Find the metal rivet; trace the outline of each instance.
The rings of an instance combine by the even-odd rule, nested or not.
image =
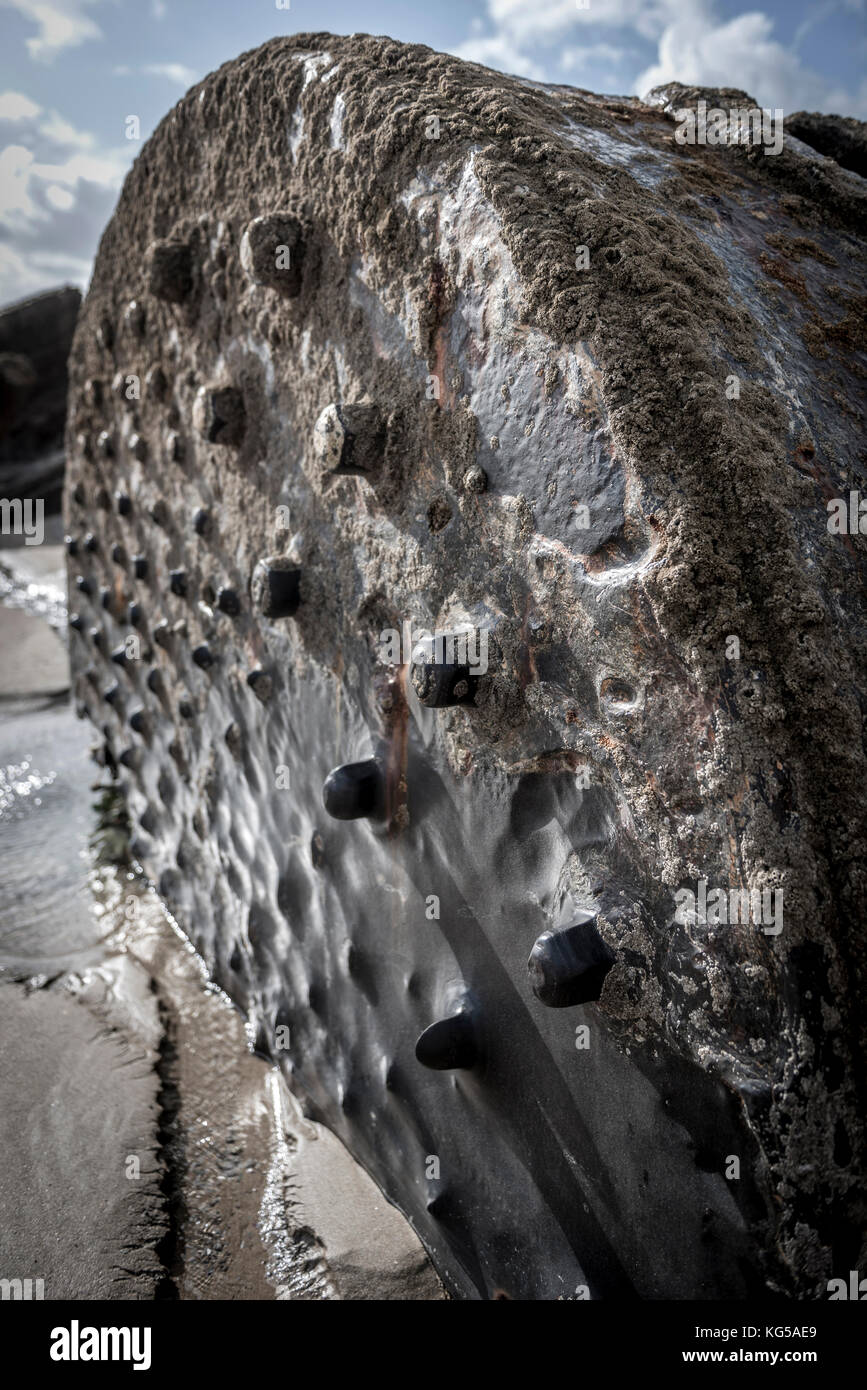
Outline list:
[[[203,508],[198,508],[194,514],[193,519],[193,527],[196,534],[201,536],[205,534],[209,527],[210,521],[210,514],[208,510]]]
[[[70,535],[65,535],[64,540],[67,553],[71,556],[75,556],[78,552],[78,543],[77,539]]]
[[[437,533],[445,528],[452,519],[452,510],[445,498],[436,498],[429,506],[427,512],[427,519],[429,528],[432,532]]]
[[[179,701],[178,708],[180,716],[187,720],[192,720],[195,715],[195,707],[189,699],[184,698]]]
[[[113,596],[112,588],[106,587],[102,587],[100,590],[100,602],[102,607],[107,610],[111,607]]]
[[[245,228],[240,247],[240,259],[245,272],[257,283],[279,291],[291,299],[298,296],[302,286],[301,268],[305,252],[301,222],[291,214],[274,214],[253,219]]]
[[[128,449],[137,460],[142,462],[147,459],[148,451],[147,441],[139,433],[134,433],[129,436],[128,443]]]
[[[464,635],[450,633],[441,638],[422,643],[413,651],[410,673],[413,688],[419,700],[424,705],[433,708],[440,708],[474,703],[479,678],[474,667],[464,664],[442,662],[431,659],[436,656],[434,641],[443,643],[443,654],[453,654],[460,651],[459,641],[466,645],[468,638]]]
[[[139,338],[143,337],[145,330],[145,317],[143,305],[138,300],[132,300],[126,305],[123,315],[124,327],[134,335]]]
[[[206,644],[201,644],[192,651],[192,660],[202,669],[209,669],[214,663],[214,657],[208,645]]]
[[[380,470],[385,440],[385,430],[379,409],[371,404],[338,405],[332,402],[323,410],[314,427],[313,444],[314,452],[325,470],[337,476],[352,476],[371,477]]]
[[[376,760],[368,760],[344,765],[334,769],[330,772],[323,786],[323,803],[327,812],[335,819],[346,820],[372,817],[380,813],[382,800],[382,776]]]
[[[98,453],[105,458],[112,458],[114,455],[114,444],[110,432],[104,430],[99,433],[96,443]]]
[[[140,734],[145,734],[149,726],[149,718],[145,709],[140,708],[132,712],[129,718],[129,724],[133,731]]]
[[[135,601],[129,603],[127,611],[128,620],[130,624],[135,627],[139,627],[143,624],[144,612],[142,605]]]
[[[84,576],[77,576],[75,581],[78,591],[87,596],[93,595],[94,587],[92,581]]]
[[[149,369],[145,377],[145,388],[148,401],[160,402],[165,398],[168,388],[168,381],[161,366],[155,365]]]
[[[122,667],[126,667],[129,663],[129,656],[125,646],[120,646],[112,651],[110,658],[112,662]]]
[[[479,1055],[474,1021],[469,1009],[463,1009],[453,1015],[437,1021],[424,1030],[417,1041],[415,1049],[416,1059],[425,1067],[434,1070],[471,1069],[476,1063]]]
[[[95,627],[91,627],[88,634],[93,645],[99,650],[104,650],[105,644],[105,639],[101,628]]]
[[[112,707],[121,703],[122,694],[119,682],[115,682],[103,691],[103,700]]]
[[[83,484],[79,481],[73,490],[73,500],[80,506],[84,506],[86,502],[86,491]]]
[[[97,342],[102,349],[107,351],[111,349],[114,343],[114,327],[110,319],[105,315],[97,326],[96,333]]]
[[[186,596],[188,589],[188,583],[186,571],[182,570],[172,570],[169,577],[170,581],[170,588],[171,592],[178,596],[182,597]]]
[[[171,303],[181,303],[190,295],[193,283],[193,259],[191,246],[184,241],[164,240],[153,243],[149,249],[148,288],[155,297]]]
[[[129,495],[118,491],[115,495],[117,511],[119,515],[124,516],[129,515],[132,509],[132,501]]]
[[[254,605],[263,616],[270,619],[295,616],[300,602],[300,584],[301,572],[287,557],[272,557],[257,564],[251,580],[251,593]]]
[[[164,620],[157,624],[153,630],[153,640],[160,646],[167,650],[169,649],[172,639],[172,630],[169,623]]]
[[[183,460],[185,452],[185,445],[182,436],[176,431],[170,431],[168,438],[168,453],[171,460],[178,463]]]
[[[241,611],[241,603],[235,590],[230,587],[221,588],[217,596],[217,605],[222,612],[229,616],[234,617],[239,615]]]
[[[271,697],[273,690],[273,682],[271,676],[259,668],[248,673],[246,680],[249,687],[261,702],[266,703]]]
[[[146,556],[140,554],[133,556],[133,571],[136,578],[142,579],[146,577],[148,572],[148,561]]]
[[[437,1220],[442,1220],[448,1215],[453,1213],[453,1205],[447,1192],[440,1192],[427,1201],[426,1205],[426,1209],[431,1216]]]
[[[86,381],[84,389],[84,401],[88,408],[93,409],[97,409],[102,406],[103,394],[103,386],[102,381],[96,378],[91,378]]]
[[[123,545],[119,543],[115,543],[112,547],[111,552],[111,557],[112,561],[122,567],[125,567],[127,563],[127,556],[126,551]]]
[[[85,549],[91,553],[97,552],[99,548],[99,539],[94,533],[89,533],[85,536],[84,543]]]
[[[182,743],[176,738],[169,743],[168,748],[169,753],[183,775],[187,776],[187,762]]]
[[[153,505],[149,510],[149,514],[154,523],[162,528],[166,528],[170,525],[171,515],[170,509],[164,499],[160,498]]]
[[[203,386],[197,392],[193,409],[193,420],[195,428],[208,442],[220,445],[235,446],[241,444],[246,424],[246,416],[242,392],[231,386],[217,387]]]
[[[154,667],[148,673],[146,683],[149,689],[156,695],[161,696],[164,694],[164,685],[162,675],[158,667]]]
[[[326,1016],[328,1008],[328,996],[327,992],[321,983],[317,981],[312,981],[308,989],[308,1003],[313,1012],[323,1019]]]
[[[141,751],[137,748],[131,747],[122,751],[119,756],[118,761],[126,767],[132,770],[137,770],[141,764]]]
[[[616,958],[599,933],[593,916],[571,926],[542,933],[534,945],[527,965],[534,994],[545,1005],[556,1008],[569,1007],[598,1000],[601,995],[603,983]]]

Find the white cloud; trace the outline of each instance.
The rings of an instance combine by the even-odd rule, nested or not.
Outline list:
[[[630,28],[645,38],[655,38],[684,7],[682,0],[591,0],[587,8],[579,8],[575,0],[524,0],[488,0],[487,8],[491,21],[498,27],[517,38],[553,38],[574,26],[595,26],[601,28]],[[705,10],[705,0],[690,0],[693,10]]]
[[[53,207],[61,211],[68,211],[74,206],[75,198],[69,189],[56,184],[49,184],[45,191],[46,201]]]
[[[688,15],[671,23],[660,36],[657,59],[639,75],[634,86],[641,96],[653,87],[674,80],[689,84],[709,86],[733,86],[748,91],[763,107],[780,108],[786,113],[802,108],[838,111],[863,116],[867,111],[863,86],[861,92],[853,95],[804,66],[797,54],[772,37],[773,23],[766,14],[752,11],[722,24],[703,24]]]
[[[815,5],[809,10],[796,31],[794,38],[794,47],[798,47],[804,40],[811,30],[823,24],[836,13],[842,9],[854,14],[864,14],[864,0],[824,0],[824,3]]]
[[[39,132],[43,137],[60,145],[66,145],[84,149],[92,149],[95,144],[95,138],[92,133],[77,130],[74,126],[59,115],[56,111],[48,112],[39,124]]]
[[[101,0],[0,0],[5,7],[13,9],[38,26],[38,34],[26,40],[27,51],[34,60],[50,62],[64,49],[77,46],[88,40],[102,38],[102,32],[98,26],[85,12],[85,6],[101,3]]]
[[[32,151],[19,144],[9,144],[0,150],[0,217],[8,230],[34,230],[32,224],[46,217],[46,189],[47,185],[60,186],[71,192],[84,182],[105,189],[117,189],[128,164],[118,156],[75,153],[64,160],[53,162],[37,160]],[[55,195],[53,207],[59,206]]]
[[[510,38],[504,35],[497,35],[470,39],[452,50],[455,55],[469,61],[486,65],[499,71],[543,81],[546,76],[542,68],[514,45]]]
[[[138,70],[142,75],[161,77],[166,78],[187,88],[199,80],[199,74],[193,69],[181,63],[165,62],[144,65],[141,69],[137,70],[126,64],[116,65],[112,68],[113,75],[125,77],[133,76]]]
[[[569,70],[580,70],[592,65],[601,65],[607,63],[616,66],[621,64],[627,55],[627,49],[603,42],[571,46],[563,49],[560,60],[561,68]]]
[[[142,69],[143,74],[164,77],[187,88],[198,81],[198,75],[196,71],[186,65],[175,62],[165,62],[145,65]]]
[[[69,279],[84,286],[98,239],[116,201],[119,188],[132,157],[129,148],[101,149],[92,134],[77,129],[57,112],[46,111],[32,102],[26,111],[14,100],[16,93],[0,93],[0,304]]]
[[[0,150],[0,218],[13,224],[20,221],[20,217],[31,218],[36,210],[28,188],[34,157],[31,151],[20,145],[11,144]]]
[[[0,242],[0,306],[56,286],[63,283],[74,283],[84,287],[89,273],[89,260],[72,256],[65,257],[26,255],[12,245]]]
[[[543,80],[557,57],[549,58],[544,69],[529,50],[557,45],[570,32],[578,42],[567,49],[563,67],[580,66],[578,55],[585,46],[579,41],[587,36],[591,61],[617,63],[626,55],[624,50],[598,37],[594,32],[626,29],[645,39],[657,37],[682,8],[682,0],[591,0],[587,9],[579,8],[575,0],[487,0],[487,15],[494,32],[488,34],[478,33],[479,26],[473,22],[474,37],[452,50],[458,56],[489,65],[495,69]],[[694,9],[703,14],[710,0],[691,0]]]
[[[29,98],[23,94],[12,91],[0,92],[0,121],[18,121],[30,119],[38,115],[41,108]]]
[[[790,47],[773,37],[773,19],[758,8],[721,21],[714,0],[592,0],[586,8],[579,8],[575,0],[487,0],[487,17],[492,33],[479,33],[454,50],[459,55],[495,68],[539,78],[555,69],[581,71],[589,84],[645,94],[651,87],[675,80],[694,85],[737,87],[748,91],[763,105],[790,111],[803,108],[867,117],[867,80],[852,92],[807,66],[797,52],[798,39],[835,12],[863,13],[866,0],[819,0],[815,13],[808,16]],[[643,70],[636,73],[642,50],[646,53]],[[599,77],[604,65],[613,71]],[[587,78],[587,68],[592,64],[596,70]],[[623,34],[623,46],[615,41]]]

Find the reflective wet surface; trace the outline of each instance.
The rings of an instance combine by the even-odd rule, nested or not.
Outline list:
[[[0,898],[0,988],[40,999],[40,1027],[56,1003],[57,1058],[39,1058],[58,1093],[51,1098],[52,1140],[60,1159],[39,1151],[33,1134],[5,1135],[4,1166],[14,1179],[0,1188],[1,1202],[16,1205],[15,1173],[22,1170],[21,1200],[27,1203],[27,1165],[38,1164],[47,1211],[41,1226],[62,1225],[63,1190],[52,1191],[54,1167],[63,1174],[64,1126],[79,1138],[91,1111],[133,1106],[144,1153],[141,1166],[156,1199],[127,1213],[131,1228],[116,1244],[154,1253],[136,1268],[137,1283],[119,1286],[118,1254],[104,1255],[112,1270],[79,1266],[35,1271],[70,1297],[108,1296],[195,1299],[327,1299],[349,1297],[437,1297],[440,1289],[415,1238],[330,1133],[304,1119],[275,1067],[252,1053],[242,1015],[209,980],[205,964],[175,924],[153,887],[127,855],[124,815],[108,774],[90,758],[88,727],[76,719],[68,697],[7,701],[0,704],[0,854],[4,891]],[[69,1050],[91,1045],[70,1035],[70,1001],[89,1011],[92,1038],[120,1043],[116,1051],[93,1052],[92,1094],[85,1096],[83,1117],[64,1078],[64,1035]],[[3,572],[3,601],[61,625],[64,594],[48,577],[45,555],[42,575],[35,579],[23,567]],[[117,1186],[121,1211],[130,1207],[119,1173],[130,1158],[118,1148],[92,1148],[93,1181],[80,1200],[93,1202],[93,1222],[82,1213],[82,1230],[95,1229],[104,1184]],[[3,1265],[44,1259],[46,1230],[10,1224],[0,1246]],[[382,1262],[377,1293],[359,1287],[354,1274],[371,1257]],[[21,1030],[37,1012],[11,1009],[16,1056],[28,1057]],[[35,1076],[7,1076],[7,1085],[26,1089]],[[139,1088],[131,1103],[130,1067]]]

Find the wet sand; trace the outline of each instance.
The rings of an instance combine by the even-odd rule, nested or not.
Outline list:
[[[136,865],[122,863],[124,837],[115,825],[109,775],[90,760],[87,728],[76,719],[63,686],[64,573],[59,546],[0,552],[0,646],[6,655],[0,690],[0,856],[4,889],[0,905],[0,1115],[0,1278],[43,1279],[46,1299],[423,1299],[443,1297],[441,1286],[412,1230],[332,1134],[305,1119],[275,1067],[251,1053],[243,1017],[209,980],[204,965]]]

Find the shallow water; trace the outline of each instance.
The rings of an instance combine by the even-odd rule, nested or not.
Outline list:
[[[0,868],[4,890],[0,898],[0,981],[26,981],[28,990],[50,985],[77,997],[97,1018],[139,1045],[142,1054],[156,1056],[161,1085],[159,1127],[171,1230],[160,1251],[170,1277],[169,1295],[183,1299],[334,1298],[322,1250],[293,1213],[291,1160],[301,1134],[316,1138],[315,1129],[302,1119],[275,1068],[250,1053],[243,1019],[227,998],[208,981],[205,965],[170,917],[154,889],[136,867],[101,862],[93,840],[97,827],[96,802],[110,779],[90,758],[88,727],[76,719],[69,699],[5,702],[0,708]],[[15,555],[4,553],[3,600],[65,627],[63,597],[55,582],[14,571]],[[154,1031],[153,992],[157,999],[159,1027]]]

